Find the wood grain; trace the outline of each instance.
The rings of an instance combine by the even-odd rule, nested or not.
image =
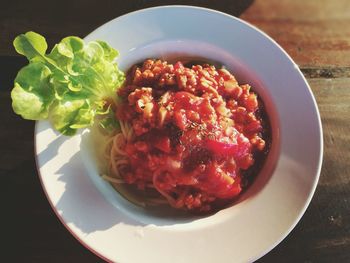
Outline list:
[[[281,45],[301,67],[318,66],[316,67],[329,66],[336,67],[350,66],[350,1],[346,0],[267,0],[256,0],[241,17],[264,31]]]
[[[35,31],[45,36],[48,42],[50,47],[68,35],[74,35],[83,37],[101,25],[121,15],[137,10],[150,7],[162,5],[192,5],[210,8],[225,12],[238,17],[254,0],[218,0],[214,1],[210,0],[137,0],[130,1],[106,0],[90,0],[80,1],[62,0],[53,2],[49,4],[47,0],[33,0],[29,1],[17,0],[4,0],[8,3],[0,5],[0,55],[6,55],[17,56],[12,44],[13,39],[19,34],[29,31]]]
[[[336,78],[349,78],[350,76],[350,67],[301,67],[301,70],[306,78],[325,78],[329,79]]]
[[[328,79],[322,78],[308,79],[308,80],[316,99],[320,111],[324,135],[324,157],[320,179],[315,194],[309,207],[299,223],[289,236],[279,245],[267,255],[262,258],[259,262],[350,262],[350,156],[349,152],[350,136],[350,117],[348,116],[350,112],[350,78]]]
[[[332,79],[318,78],[308,79],[318,103],[322,118],[324,133],[324,160],[320,180],[314,197],[307,211],[297,226],[287,238],[271,252],[258,261],[261,262],[314,262],[332,262],[335,258],[341,262],[345,262],[350,259],[350,174],[349,167],[350,119],[347,115],[350,110],[350,78]],[[9,91],[0,92],[0,120],[6,120],[6,129],[0,129],[0,140],[2,144],[0,151],[0,171],[2,184],[12,187],[5,187],[4,197],[15,195],[7,207],[13,214],[11,225],[16,227],[16,232],[7,233],[15,248],[19,246],[24,253],[14,253],[11,258],[29,262],[56,262],[71,261],[97,262],[101,260],[87,250],[74,239],[58,220],[52,211],[41,188],[36,171],[33,153],[33,122],[22,120],[11,111]]]
[[[213,1],[207,0],[178,1],[144,0],[127,1],[105,0],[68,1],[64,0],[49,3],[43,0],[24,1],[12,0],[0,5],[0,167],[1,199],[4,203],[1,218],[6,244],[0,256],[1,262],[101,262],[103,261],[83,247],[64,227],[58,220],[50,207],[42,190],[35,167],[33,134],[35,123],[23,120],[11,111],[10,90],[16,73],[27,61],[23,58],[16,56],[11,43],[15,35],[31,30],[35,30],[47,36],[50,46],[66,35],[76,35],[83,36],[98,26],[119,15],[142,8],[162,4],[191,4],[213,8],[238,16],[243,12],[241,17],[266,32],[282,46],[300,66],[303,73],[307,78],[315,95],[321,115],[324,135],[324,159],[319,183],[312,201],[305,214],[290,235],[258,262],[350,262],[350,85],[350,0],[238,0],[234,1],[224,0]]]
[[[6,244],[1,248],[0,262],[103,262],[86,249],[71,235],[59,221],[53,212],[46,198],[40,183],[36,168],[34,153],[34,122],[30,121],[25,121],[12,112],[10,95],[9,91],[0,91],[0,118],[1,122],[0,137],[0,171],[2,215],[1,213],[2,237]]]

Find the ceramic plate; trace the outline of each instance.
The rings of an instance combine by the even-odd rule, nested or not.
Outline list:
[[[294,227],[305,211],[311,199],[318,181],[322,158],[322,128],[316,103],[309,86],[295,63],[273,40],[259,30],[237,18],[212,10],[193,7],[174,6],[145,9],[119,17],[100,27],[86,37],[88,41],[99,39],[106,41],[121,52],[118,61],[121,69],[126,70],[133,64],[150,57],[168,59],[179,57],[199,57],[225,65],[238,79],[240,83],[246,82],[251,84],[264,101],[272,126],[272,147],[266,164],[253,185],[235,204],[212,215],[200,217],[166,211],[148,210],[134,205],[124,199],[107,183],[100,178],[93,156],[88,130],[72,138],[57,135],[46,121],[38,122],[35,130],[37,164],[43,187],[54,210],[64,225],[82,244],[105,260],[122,262],[244,262],[256,260],[276,246]]]

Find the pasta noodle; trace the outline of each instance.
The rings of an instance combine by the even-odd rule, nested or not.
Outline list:
[[[107,140],[105,155],[108,162],[108,171],[101,177],[113,185],[119,193],[127,199],[142,206],[169,204],[174,208],[205,212],[210,211],[237,198],[248,184],[247,180],[254,177],[247,175],[249,171],[257,172],[259,158],[263,161],[266,152],[264,135],[266,126],[260,115],[263,109],[255,93],[251,91],[249,85],[239,85],[234,76],[225,69],[216,70],[212,65],[197,65],[187,68],[180,61],[173,65],[160,61],[146,60],[141,68],[134,66],[124,85],[118,92],[121,99],[115,113],[120,125],[119,129]]]
[[[110,174],[114,180],[112,180],[116,183],[122,183],[124,182],[120,175],[119,168],[120,166],[128,164],[127,155],[124,149],[127,140],[131,141],[131,136],[132,132],[130,132],[131,128],[129,125],[125,124],[121,121],[120,122],[121,132],[116,134],[112,139],[110,143],[111,145],[112,146],[107,146],[107,152],[109,149],[110,153],[109,164],[109,170]]]
[[[121,189],[119,185],[125,185],[125,180],[121,177],[122,172],[121,171],[123,167],[129,165],[129,162],[127,154],[125,150],[125,146],[127,142],[132,142],[133,136],[133,131],[131,125],[123,121],[119,121],[120,125],[120,131],[115,134],[108,139],[105,150],[106,156],[109,162],[109,175],[103,174],[102,177],[105,180],[113,184],[117,191]],[[145,197],[140,205],[145,206],[150,205],[148,206],[162,205],[170,203],[175,207],[176,201],[171,196],[157,187],[156,178],[154,175],[154,179],[153,183],[149,183],[145,184],[145,188],[149,189],[152,193]],[[158,192],[155,198],[155,188]]]

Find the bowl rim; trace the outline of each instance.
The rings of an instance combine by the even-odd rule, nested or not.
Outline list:
[[[310,191],[304,205],[297,218],[295,219],[293,224],[281,235],[279,239],[261,254],[255,256],[252,260],[252,262],[264,256],[273,249],[286,238],[295,227],[304,214],[309,205],[314,194],[319,180],[323,159],[324,144],[323,143],[323,132],[321,119],[318,107],[314,96],[308,82],[298,66],[289,55],[275,40],[255,26],[239,18],[220,11],[208,8],[189,5],[162,5],[160,6],[146,8],[131,12],[125,14],[110,20],[107,22],[99,26],[86,36],[83,38],[85,39],[92,35],[102,27],[130,15],[158,9],[188,9],[204,11],[210,13],[215,13],[240,22],[253,29],[258,33],[262,35],[275,45],[287,57],[289,61],[293,63],[296,69],[307,87],[312,99],[313,105],[315,107],[317,119],[320,128],[319,131],[320,139],[319,143],[320,149],[318,157],[318,164],[315,178]],[[34,152],[36,165],[40,181],[40,183],[52,209],[60,221],[71,234],[85,247],[99,257],[108,262],[113,262],[90,246],[75,233],[73,231],[67,224],[57,210],[49,197],[49,195],[43,181],[37,154],[37,145],[38,121],[36,121],[34,135]]]

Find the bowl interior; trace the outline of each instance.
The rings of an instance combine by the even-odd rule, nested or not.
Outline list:
[[[218,47],[208,43],[182,39],[183,40],[173,40],[155,42],[132,50],[122,57],[119,63],[120,68],[126,72],[132,65],[142,62],[148,58],[162,59],[170,62],[195,60],[196,61],[205,61],[219,67],[224,66],[236,77],[240,84],[250,84],[253,90],[258,93],[264,103],[271,124],[272,140],[271,148],[262,168],[254,181],[242,195],[228,207],[223,208],[229,210],[236,210],[235,206],[240,203],[243,207],[249,205],[247,201],[263,188],[272,174],[276,164],[279,148],[279,124],[277,112],[273,102],[270,97],[268,89],[266,89],[263,83],[254,72],[248,68],[245,64],[232,54]],[[198,216],[184,211],[174,209],[166,205],[151,207],[153,206],[142,207],[137,205],[126,199],[112,187],[108,182],[104,182],[100,177],[101,172],[98,163],[99,156],[96,156],[96,148],[103,143],[103,138],[87,130],[82,137],[82,154],[84,163],[87,165],[90,176],[99,190],[112,205],[144,224],[167,225],[189,223],[201,218],[206,217],[208,220],[218,222],[215,214]]]

